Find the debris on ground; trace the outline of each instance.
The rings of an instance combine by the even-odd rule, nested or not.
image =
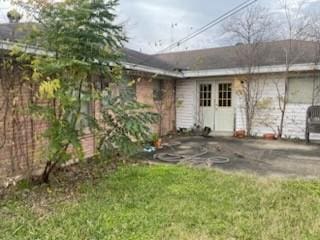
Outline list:
[[[296,177],[320,177],[320,146],[317,142],[310,145],[305,145],[304,142],[297,142],[280,140],[274,141],[268,141],[256,138],[240,139],[232,137],[210,137],[192,136],[190,137],[180,137],[164,140],[163,147],[165,148],[156,151],[155,154],[150,155],[146,158],[155,162],[165,162],[177,164],[187,164],[193,166],[198,166],[215,167],[229,171],[241,171],[250,172],[260,175],[270,175]]]

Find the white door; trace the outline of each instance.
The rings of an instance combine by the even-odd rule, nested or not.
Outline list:
[[[214,126],[214,103],[213,99],[214,99],[213,93],[214,87],[214,82],[199,82],[199,89],[198,93],[199,105],[199,123],[202,128],[207,127],[209,127],[213,132]]]
[[[215,119],[215,135],[232,135],[234,130],[234,120],[233,97],[233,87],[232,82],[228,81],[217,81],[216,83],[215,106],[215,115],[214,113]]]

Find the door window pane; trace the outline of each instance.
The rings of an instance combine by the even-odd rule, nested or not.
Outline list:
[[[199,93],[200,99],[200,106],[203,107],[211,107],[212,101],[212,85],[210,84],[200,84],[200,95]]]
[[[218,103],[219,107],[231,107],[232,105],[232,84],[230,83],[220,83],[218,88],[219,90],[219,96]]]

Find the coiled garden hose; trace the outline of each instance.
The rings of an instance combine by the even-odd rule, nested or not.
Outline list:
[[[167,144],[165,145],[171,148],[171,150],[175,153],[158,153],[153,155],[153,158],[160,161],[170,163],[188,163],[198,164],[205,163],[209,166],[211,166],[215,164],[222,164],[229,163],[230,159],[226,157],[221,156],[207,157],[209,158],[203,157],[203,156],[207,154],[209,152],[207,148],[205,147],[201,147],[201,149],[200,153],[189,155],[181,154],[177,153],[177,150],[173,147],[181,145],[179,144],[175,142],[174,144]]]

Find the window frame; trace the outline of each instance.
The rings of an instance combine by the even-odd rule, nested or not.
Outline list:
[[[212,83],[200,83],[199,86],[199,106],[202,107],[212,107],[212,93],[213,88]]]
[[[218,104],[216,105],[220,108],[228,108],[232,107],[233,100],[232,91],[232,83],[227,83],[223,82],[225,83],[218,83],[218,94],[217,98]]]
[[[320,104],[320,76],[316,76],[316,79],[314,79],[314,76],[309,75],[306,75],[302,76],[295,76],[289,77],[288,82],[288,104],[309,105],[316,104]],[[315,95],[315,91],[319,91],[317,95]],[[296,83],[300,83],[294,86],[292,86]],[[312,88],[310,89],[306,89],[310,87]],[[300,92],[301,88],[303,90]]]

